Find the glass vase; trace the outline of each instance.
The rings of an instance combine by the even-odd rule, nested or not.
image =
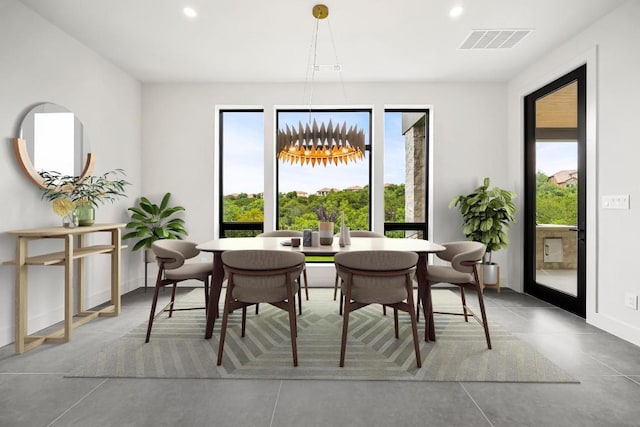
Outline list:
[[[78,226],[78,219],[75,210],[68,214],[63,217],[63,226],[67,228],[74,228]]]
[[[75,212],[77,216],[78,220],[78,226],[86,226],[93,225],[95,221],[95,209],[93,205],[89,204],[81,204],[76,206]]]

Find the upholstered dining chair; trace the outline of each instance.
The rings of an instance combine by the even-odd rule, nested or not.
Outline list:
[[[486,250],[486,246],[482,243],[471,241],[458,241],[440,244],[447,249],[436,253],[437,257],[450,263],[450,265],[429,265],[427,269],[427,292],[431,292],[431,286],[440,283],[448,283],[459,287],[462,304],[462,313],[440,312],[432,312],[440,314],[463,315],[466,323],[470,314],[483,326],[488,349],[492,349],[482,290],[478,275],[477,266],[481,261]],[[474,290],[477,294],[481,316],[480,320],[469,308],[466,302],[465,289]],[[428,314],[434,309],[430,307],[424,307],[426,322],[431,318]],[[425,327],[425,334],[427,333],[429,326],[428,323]],[[418,296],[418,301],[422,301],[422,295]]]
[[[256,237],[299,237],[302,242],[303,233],[299,231],[293,230],[275,230],[273,231],[269,231],[258,234]],[[304,282],[305,294],[305,299],[309,300],[308,282],[307,277],[306,266],[302,273],[303,278]]]
[[[184,308],[178,309],[174,308],[176,288],[177,283],[187,280],[198,280],[204,282],[204,292],[205,310],[208,305],[209,293],[209,282],[212,271],[212,262],[201,262],[185,263],[185,260],[196,257],[200,252],[196,247],[196,243],[183,240],[177,240],[164,239],[156,241],[152,245],[152,251],[156,257],[156,261],[159,267],[149,319],[145,342],[149,342],[154,319],[157,316],[155,312],[160,288],[169,285],[173,285],[170,303],[168,306],[170,318],[174,311],[200,309],[204,307]]]
[[[241,337],[245,337],[246,325],[246,308],[251,305],[259,303],[267,303],[288,312],[289,318],[293,363],[294,367],[298,365],[296,338],[297,334],[297,323],[294,297],[299,290],[299,283],[298,279],[305,266],[305,258],[302,253],[271,250],[235,250],[222,253],[222,261],[227,277],[227,285],[218,352],[217,365],[221,365],[229,315],[233,310],[242,309]]]
[[[351,230],[349,234],[352,237],[362,237],[381,238],[385,238],[384,234],[372,231],[366,230]],[[333,295],[334,302],[337,298],[337,294],[339,282],[339,276],[337,271],[336,271],[334,287],[334,297]],[[342,313],[342,307],[340,307],[340,313]],[[339,232],[338,235],[339,237]]]
[[[342,291],[344,302],[343,327],[341,344],[340,367],[344,366],[349,319],[351,312],[371,304],[383,304],[394,309],[395,338],[399,338],[398,310],[407,312],[410,316],[412,333],[417,366],[421,368],[421,360],[417,327],[417,321],[413,296],[413,280],[419,255],[413,252],[389,251],[354,251],[337,253],[334,258],[335,265],[342,280]]]

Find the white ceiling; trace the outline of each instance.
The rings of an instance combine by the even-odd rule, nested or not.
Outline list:
[[[363,81],[367,82],[442,81],[506,81],[547,52],[622,4],[624,0],[328,0],[329,19],[320,21],[317,64],[330,65],[336,62],[330,39],[332,34],[342,73],[317,73],[315,81]],[[315,20],[311,12],[315,0],[95,0],[20,0],[46,19],[143,82],[288,82],[305,81]],[[483,29],[530,29],[535,30],[512,49],[462,50],[457,49],[471,31]],[[454,4],[464,4],[465,12],[457,19],[451,19],[447,13]],[[198,18],[188,19],[182,13],[183,6],[191,6],[199,12]]]

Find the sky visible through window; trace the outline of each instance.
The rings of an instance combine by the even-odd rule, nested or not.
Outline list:
[[[223,112],[222,138],[223,144],[223,178],[223,195],[239,193],[255,194],[264,192],[264,113],[244,111],[238,112]]]
[[[365,151],[365,158],[348,164],[330,165],[317,165],[313,167],[309,164],[291,163],[278,160],[279,174],[278,184],[280,193],[287,193],[293,191],[300,191],[312,194],[323,188],[333,188],[340,190],[355,186],[363,187],[369,184],[369,153]],[[298,111],[296,112],[278,112],[278,125],[280,129],[284,129],[288,126],[297,128],[301,122],[303,127],[310,121],[316,120],[319,126],[323,122],[327,125],[331,121],[334,128],[346,123],[347,131],[352,125],[365,132],[365,143],[370,142],[369,127],[369,113],[365,111],[359,112],[314,112],[310,115],[308,111]]]
[[[245,193],[249,194],[262,193],[264,189],[264,114],[260,112],[224,112],[223,139],[224,143],[223,160],[225,165],[233,165],[224,169],[223,194]],[[361,161],[338,166],[331,165],[311,167],[307,165],[294,164],[279,162],[279,192],[284,193],[294,191],[301,191],[311,194],[324,187],[341,189],[356,186],[368,185],[368,158]],[[372,141],[374,151],[378,148],[377,144],[384,143],[384,183],[404,184],[405,168],[404,138],[401,133],[401,112],[386,112],[384,116],[384,138]],[[577,169],[577,142],[538,142],[536,146],[537,170],[550,176],[562,170]],[[365,132],[365,140],[369,142],[369,112],[314,112],[312,115],[318,122],[331,119],[334,125],[347,121],[348,126],[353,123]],[[297,127],[299,122],[306,123],[309,119],[309,112],[279,112],[279,124],[283,129],[286,124]]]
[[[385,112],[384,119],[384,142],[385,146],[384,157],[384,184],[401,184],[405,183],[405,169],[406,163],[405,156],[404,137],[402,134],[402,112]]]
[[[224,112],[223,135],[223,163],[228,166],[223,169],[223,194],[245,193],[251,194],[264,192],[264,114],[260,112]],[[367,151],[365,159],[346,165],[315,166],[285,163],[279,160],[279,192],[301,191],[311,194],[323,188],[335,188],[339,190],[355,186],[364,186],[369,184],[369,164]],[[394,183],[399,184],[404,182],[404,144],[401,132],[401,113],[385,113],[385,138],[378,143],[385,143],[385,183]],[[346,122],[348,127],[353,124],[365,132],[365,141],[369,141],[369,113],[365,111],[348,112],[313,112],[311,118],[318,122],[331,120],[334,126]],[[284,129],[286,125],[298,127],[299,121],[304,125],[309,121],[309,112],[300,111],[296,112],[279,112],[279,126]]]
[[[536,170],[543,173],[548,176],[551,176],[562,170],[577,170],[577,142],[572,141],[568,142],[560,141],[552,142],[536,142]]]

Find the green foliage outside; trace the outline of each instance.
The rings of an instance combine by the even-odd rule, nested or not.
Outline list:
[[[536,222],[539,224],[549,224],[572,225],[577,224],[577,186],[572,186],[562,187],[552,183],[548,182],[548,176],[541,172],[538,172],[536,178],[537,183],[536,200]]]
[[[323,206],[328,213],[338,212],[345,212],[345,224],[354,230],[359,229],[365,230],[369,229],[369,188],[366,186],[359,190],[347,190],[331,192],[325,196],[317,195],[310,195],[306,197],[298,197],[295,192],[280,194],[279,203],[279,229],[301,230],[308,229],[317,230],[318,224],[318,219],[314,209]],[[224,195],[223,222],[263,222],[264,201],[260,195],[253,195],[241,194],[237,197]],[[404,184],[398,185],[391,185],[385,187],[385,222],[404,222]],[[334,230],[337,234],[340,225],[338,216]],[[255,235],[251,232],[238,231],[239,235]]]

